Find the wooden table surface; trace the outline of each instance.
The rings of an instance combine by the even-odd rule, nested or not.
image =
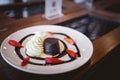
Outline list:
[[[5,62],[2,58],[1,56],[0,58],[0,80],[19,80],[24,80],[28,79],[35,80],[41,79],[42,80],[51,80],[49,79],[58,80],[76,80],[80,79],[85,72],[86,72],[94,65],[104,57],[113,49],[118,45],[120,44],[120,36],[119,38],[120,32],[120,27],[117,27],[117,28],[104,35],[97,39],[93,41],[93,45],[94,49],[93,55],[89,61],[85,65],[78,69],[67,73],[56,75],[35,75],[27,73],[25,73],[21,71],[15,69],[11,67],[7,64]],[[42,18],[43,14],[40,14],[26,18],[22,19],[14,19],[7,16],[3,13],[0,13],[0,28],[2,27],[7,28],[1,32],[0,33],[0,45],[4,39],[9,35],[14,32],[23,28],[29,27],[30,26],[46,24],[59,24],[66,21],[74,19],[78,17],[81,17],[87,14],[89,14],[88,13],[83,6],[77,5],[72,3],[68,1],[64,1],[64,4],[71,5],[69,8],[63,10],[64,16],[58,19],[52,20],[51,21],[47,20],[43,17]]]

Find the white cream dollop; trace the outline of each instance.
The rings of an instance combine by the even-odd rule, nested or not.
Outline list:
[[[43,41],[50,36],[46,33],[48,32],[38,32],[40,33],[36,33],[35,36],[34,36],[27,42],[26,47],[27,51],[26,49],[26,54],[33,57],[41,57],[46,58],[44,57],[49,56],[51,55],[46,55],[44,52]]]

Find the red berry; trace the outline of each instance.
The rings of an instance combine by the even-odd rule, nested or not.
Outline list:
[[[72,50],[67,49],[66,51],[70,57],[75,58],[79,57],[78,56],[77,53]]]
[[[73,44],[75,43],[73,39],[69,38],[64,38],[64,41],[65,39],[68,43]]]
[[[8,42],[10,45],[22,48],[24,46],[18,42],[14,40],[9,40]]]
[[[59,60],[61,59],[55,58],[47,57],[45,60],[46,64],[56,64],[64,62],[65,61]]]
[[[53,32],[49,32],[47,33],[51,36],[53,36],[54,33]]]
[[[28,64],[30,58],[28,56],[24,58],[21,63],[21,66],[24,66]]]

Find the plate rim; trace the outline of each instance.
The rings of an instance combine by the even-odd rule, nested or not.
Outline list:
[[[58,74],[68,72],[74,70],[74,69],[64,71],[57,72],[51,73],[44,73],[32,71],[24,68],[22,68],[13,64],[10,62],[9,63],[9,59],[8,61],[5,56],[4,56],[2,51],[2,47],[7,39],[8,39],[8,37],[20,31],[25,30],[31,28],[35,27],[34,28],[36,27],[47,26],[63,27],[67,29],[70,29],[78,32],[84,36],[86,38],[87,38],[91,46],[91,50],[92,48],[91,53],[91,54],[88,59],[86,61],[85,63],[82,63],[82,65],[76,68],[75,69],[76,69],[82,66],[86,63],[88,63],[86,62],[90,60],[89,59],[92,57],[93,53],[93,45],[91,40],[86,36],[82,33],[78,31],[65,26],[53,25],[37,25],[33,26],[21,29],[14,32],[7,36],[3,41],[0,48],[2,58],[10,65],[15,68],[22,71],[35,74]]]

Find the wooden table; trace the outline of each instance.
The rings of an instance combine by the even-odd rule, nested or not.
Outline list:
[[[26,79],[35,80],[54,80],[80,80],[81,77],[93,66],[104,57],[113,49],[118,45],[120,44],[120,36],[119,38],[120,31],[120,27],[119,27],[115,29],[99,38],[93,41],[93,44],[94,50],[92,58],[83,66],[73,71],[61,74],[55,75],[36,75],[23,72],[16,69],[10,66],[0,57],[0,80],[28,80]],[[77,5],[73,3],[66,0],[65,2],[64,0],[64,4],[69,5],[70,5],[69,7],[63,10],[64,16],[58,19],[52,20],[50,21],[45,19],[42,14],[35,15],[27,18],[18,19],[14,19],[9,17],[5,14],[4,13],[0,13],[0,28],[4,26],[6,28],[5,32],[4,29],[1,33],[0,31],[0,45],[4,39],[10,34],[14,32],[23,28],[25,28],[31,26],[45,24],[60,24],[66,21],[71,20],[76,18],[81,17],[88,14],[88,13],[83,6]],[[100,13],[103,15],[105,14]],[[119,19],[120,21],[120,18]]]

